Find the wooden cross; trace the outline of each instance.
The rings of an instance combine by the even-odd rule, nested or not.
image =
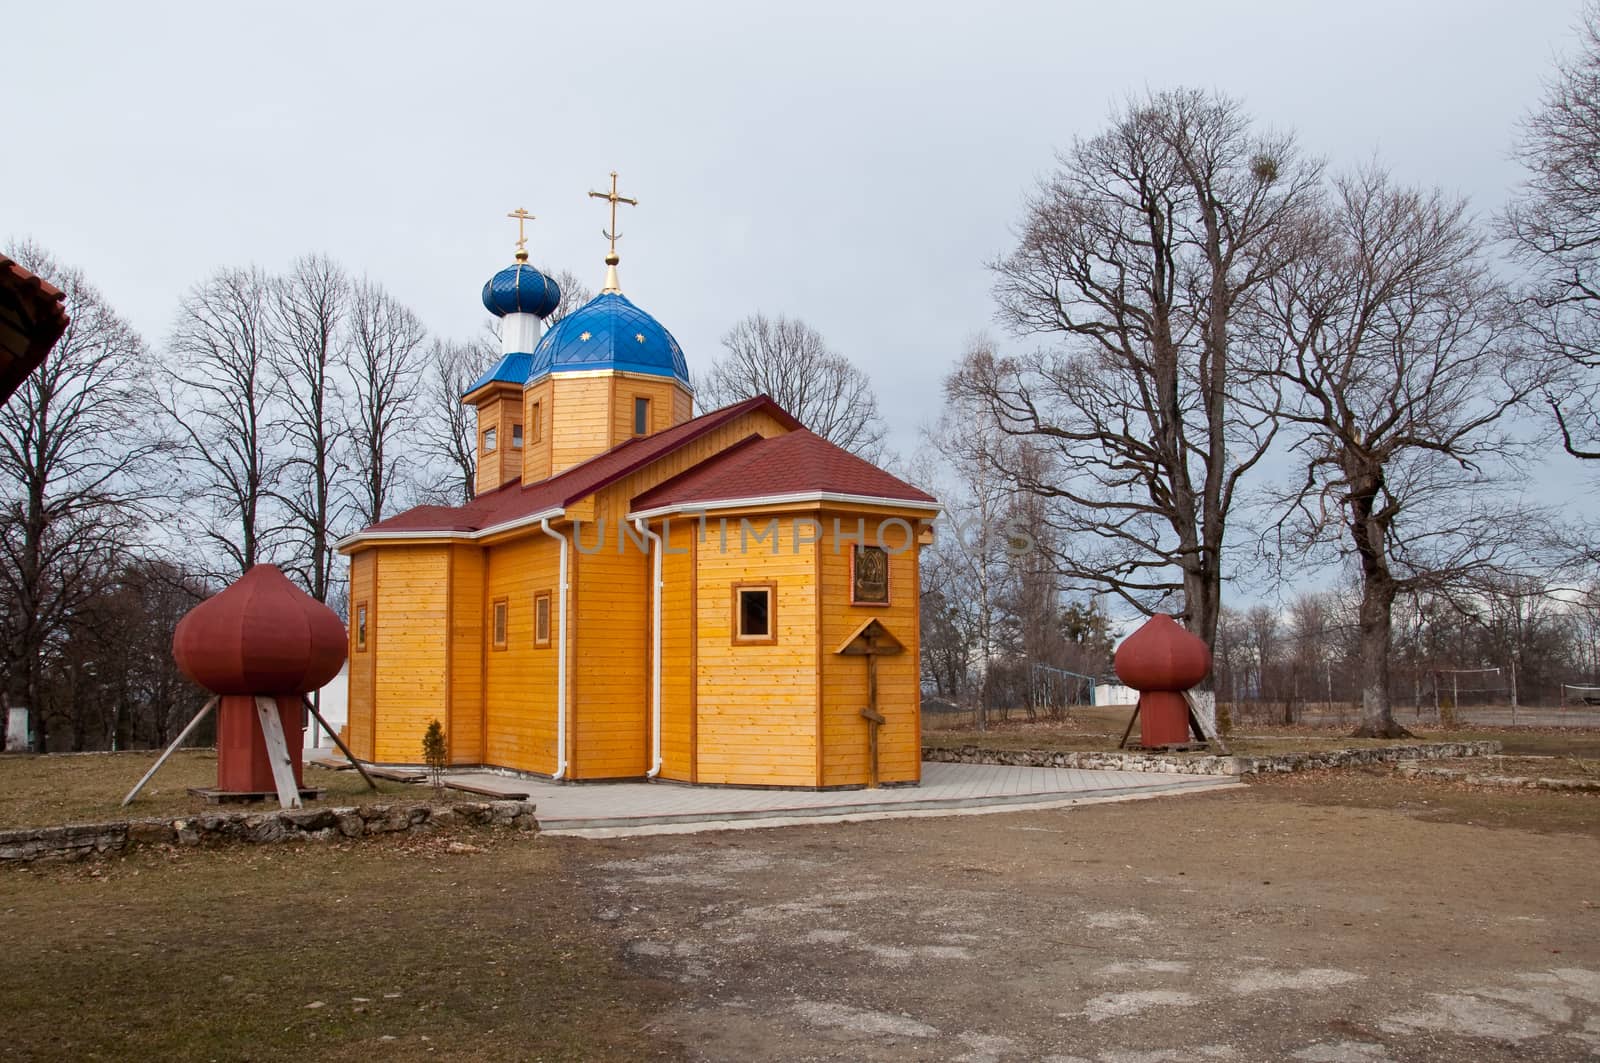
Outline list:
[[[526,258],[527,254],[525,247],[526,242],[525,231],[525,222],[537,219],[532,213],[527,212],[525,208],[519,207],[515,210],[507,214],[506,217],[518,220],[518,235],[516,246],[519,260]]]
[[[611,192],[592,191],[588,194],[592,197],[607,200],[610,205],[610,231],[602,230],[602,235],[606,236],[610,242],[610,255],[615,256],[615,242],[621,235],[617,230],[617,207],[619,203],[625,203],[629,205],[639,205],[636,199],[620,196],[617,191],[618,174],[614,171],[610,172],[611,181]]]

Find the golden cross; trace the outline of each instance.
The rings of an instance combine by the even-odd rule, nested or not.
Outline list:
[[[620,196],[617,191],[618,174],[614,170],[610,174],[611,180],[611,189],[609,193],[597,191],[592,191],[588,194],[594,198],[604,199],[610,202],[611,222],[610,231],[602,230],[602,235],[606,236],[610,242],[610,257],[615,257],[615,243],[621,234],[617,230],[617,204],[624,203],[631,205],[639,205],[636,199]]]
[[[516,243],[518,260],[525,259],[527,255],[525,247],[526,242],[525,231],[525,221],[536,220],[536,217],[520,206],[515,210],[507,214],[506,217],[518,220],[518,238]]]

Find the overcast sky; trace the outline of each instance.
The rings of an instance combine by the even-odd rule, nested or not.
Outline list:
[[[1199,86],[1239,96],[1262,122],[1296,130],[1307,149],[1341,168],[1378,156],[1404,178],[1464,192],[1485,215],[1503,203],[1519,176],[1509,156],[1516,122],[1533,104],[1578,15],[1578,0],[1341,0],[1337,3],[1147,0],[1141,4],[805,3],[781,12],[761,3],[263,4],[53,3],[0,0],[8,82],[0,115],[0,238],[30,236],[87,273],[155,345],[165,338],[180,294],[215,268],[252,262],[276,270],[300,253],[323,252],[382,281],[440,335],[468,336],[482,326],[481,283],[510,260],[515,225],[502,215],[521,204],[537,215],[529,241],[535,262],[575,271],[597,289],[602,278],[604,204],[585,198],[614,168],[640,208],[623,211],[622,288],[676,334],[694,368],[708,364],[729,324],[755,310],[801,316],[871,375],[900,452],[914,447],[916,426],[937,416],[941,377],[971,336],[992,326],[986,260],[1006,249],[1023,195],[1071,139],[1101,129],[1111,104],[1148,88]]]

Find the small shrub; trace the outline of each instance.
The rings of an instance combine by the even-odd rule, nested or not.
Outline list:
[[[447,745],[445,732],[439,720],[435,718],[430,723],[423,737],[422,746],[424,761],[436,794],[443,796],[443,774],[447,764]]]

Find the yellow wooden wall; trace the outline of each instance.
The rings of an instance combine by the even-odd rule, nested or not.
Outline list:
[[[694,781],[693,741],[694,737],[695,610],[694,541],[693,536],[681,536],[670,545],[675,552],[663,554],[662,693],[662,777],[687,782]],[[652,528],[659,534],[664,530],[659,520]]]
[[[792,552],[786,529],[779,553],[770,553],[765,545],[742,552],[737,516],[732,516],[728,550],[723,551],[715,520],[698,550],[696,597],[697,661],[695,758],[699,783],[817,786],[817,608],[814,547]],[[733,586],[742,582],[769,582],[777,582],[775,610],[777,641],[772,644],[734,645]]]
[[[523,403],[523,420],[526,438],[523,461],[522,474],[524,483],[533,483],[548,478],[552,472],[552,421],[554,406],[554,385],[552,376],[547,375],[539,381],[530,385],[525,389]],[[534,407],[537,403],[539,407],[536,423]]]
[[[486,585],[480,594],[485,693],[483,761],[498,766],[550,775],[556,768],[557,667],[559,640],[559,543],[533,529],[516,540],[487,548]],[[534,644],[534,596],[542,591],[551,593],[551,638],[548,648]],[[503,597],[507,600],[507,644],[505,649],[492,648],[492,611],[494,600]]]
[[[649,557],[636,540],[624,538],[619,552],[617,523],[607,522],[605,547],[588,554],[573,550],[576,590],[573,600],[573,624],[576,635],[574,704],[580,706],[573,723],[573,777],[581,779],[635,778],[648,771],[650,615]],[[586,528],[585,545],[592,548],[598,543],[595,527]]]
[[[373,745],[373,681],[375,672],[376,642],[373,636],[373,584],[376,565],[377,551],[369,549],[355,553],[350,560],[350,592],[348,694],[345,739],[354,754],[361,759],[371,760]],[[362,602],[368,606],[368,638],[366,651],[358,650],[356,640],[356,608]]]
[[[478,764],[484,762],[483,668],[485,558],[483,549],[470,545],[450,546],[449,596],[448,719],[445,723],[451,764]]]
[[[478,404],[478,461],[476,477],[476,492],[485,494],[522,477],[524,449],[513,446],[513,428],[523,422],[523,400],[520,387],[500,385]],[[485,432],[490,428],[496,429],[496,448],[492,451],[484,451]]]
[[[421,741],[430,721],[436,717],[443,723],[447,715],[446,695],[449,547],[442,545],[397,545],[384,547],[379,561],[370,631],[384,657],[384,665],[377,670],[374,687],[377,727],[372,758],[380,762],[418,763],[422,758]]]
[[[634,436],[634,399],[647,397],[650,401],[649,435],[677,424],[675,417],[674,395],[682,393],[682,387],[669,378],[630,374],[618,374],[614,379],[614,401],[612,413],[611,441],[613,446]]]
[[[606,371],[552,374],[550,378],[551,473],[558,473],[633,437],[633,401],[636,396],[651,398],[651,432],[657,432],[688,419],[688,393],[670,378]]]
[[[823,767],[822,786],[864,785],[870,777],[867,724],[859,715],[868,702],[867,665],[861,656],[838,656],[835,652],[865,621],[875,618],[906,648],[902,655],[878,658],[879,710],[887,719],[880,731],[880,782],[920,781],[920,659],[918,546],[890,556],[890,605],[884,606],[850,605],[850,550],[860,513],[826,512],[819,516],[823,529],[820,545],[822,717]],[[865,517],[866,544],[876,545],[880,516]],[[891,549],[901,546],[905,529],[892,524],[884,536]],[[838,517],[841,535],[835,539],[833,518]],[[906,518],[914,530],[917,521]]]

